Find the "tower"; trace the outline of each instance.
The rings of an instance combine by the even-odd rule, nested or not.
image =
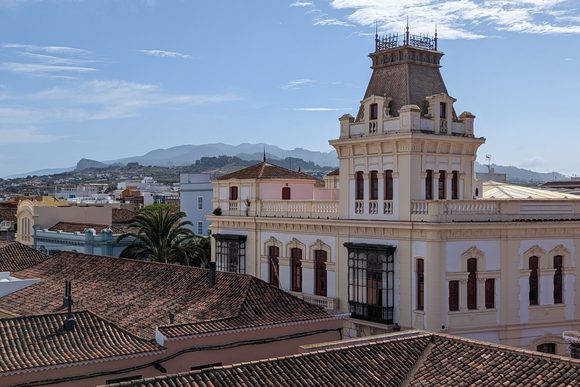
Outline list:
[[[472,199],[476,194],[474,179],[474,163],[477,149],[486,139],[474,137],[473,125],[475,116],[467,111],[457,116],[453,105],[457,101],[449,95],[439,69],[443,53],[437,49],[437,36],[411,35],[408,26],[402,40],[397,33],[375,38],[375,51],[369,55],[372,63],[372,74],[356,118],[347,114],[340,118],[340,138],[329,142],[337,151],[340,164],[340,217],[350,219],[411,220],[411,215],[427,210],[424,200],[451,200]]]

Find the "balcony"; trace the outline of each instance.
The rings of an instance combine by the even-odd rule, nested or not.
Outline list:
[[[222,209],[222,214],[228,216],[245,216],[301,218],[319,218],[323,219],[327,218],[334,219],[338,218],[338,200],[305,201],[297,200],[259,200],[251,202],[248,207],[246,201],[223,201],[219,204]]]
[[[427,201],[411,201],[411,221],[445,222],[488,221],[500,222],[546,220],[561,220],[580,219],[580,200],[568,199],[548,199],[544,200],[534,199],[509,199],[505,200],[449,200]]]
[[[321,307],[327,310],[338,310],[339,304],[339,300],[336,298],[327,297],[309,294],[294,292],[289,292],[293,295],[307,302]]]

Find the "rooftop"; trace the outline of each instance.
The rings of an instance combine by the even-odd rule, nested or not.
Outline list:
[[[316,178],[305,173],[295,171],[274,165],[265,161],[239,170],[219,177],[215,180],[242,179],[289,179],[312,180],[317,180]]]
[[[115,386],[137,386],[158,387],[189,386],[240,385],[263,386],[325,386],[330,385],[353,386],[371,385],[378,386],[424,385],[435,386],[468,386],[472,385],[491,386],[514,386],[531,385],[568,386],[577,385],[580,371],[580,360],[576,360],[441,334],[416,331],[370,338],[345,347],[343,343],[339,348],[324,349],[310,353],[280,358],[207,369],[192,372],[121,383]]]
[[[41,368],[60,368],[74,365],[80,362],[93,362],[146,355],[159,352],[163,349],[156,344],[137,337],[123,330],[90,312],[84,311],[72,313],[76,324],[74,330],[68,331],[62,327],[67,313],[63,313],[0,319],[0,374],[7,374],[23,372]]]
[[[491,181],[487,181],[483,183],[483,195],[484,199],[579,199],[578,195],[567,194],[546,189],[529,187],[514,184]]]
[[[18,242],[12,241],[0,241],[0,271],[7,272],[16,272],[27,268],[37,264],[49,258],[48,256],[32,248]]]
[[[98,224],[86,223],[64,222],[59,222],[48,229],[51,231],[76,232],[84,233],[88,229],[94,229],[97,234],[100,234],[103,230],[107,229],[111,229],[114,234],[121,234],[125,232],[117,227],[109,225]]]
[[[64,280],[72,280],[72,293],[75,310],[87,310],[139,337],[152,340],[155,336],[155,327],[168,338],[216,333],[233,330],[248,329],[281,324],[289,324],[335,318],[322,309],[307,303],[252,276],[230,273],[218,272],[215,287],[209,287],[209,271],[205,269],[68,252],[64,252],[14,274],[19,278],[40,278],[40,282],[4,297],[0,298],[0,310],[16,316],[40,315],[63,312]]]

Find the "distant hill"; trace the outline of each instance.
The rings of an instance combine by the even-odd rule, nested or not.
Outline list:
[[[302,148],[296,148],[292,150],[286,150],[276,146],[262,143],[254,144],[245,143],[238,145],[231,145],[220,143],[211,143],[213,144],[191,145],[184,145],[163,149],[159,149],[151,151],[141,156],[135,156],[115,160],[103,161],[108,164],[117,163],[125,164],[129,162],[137,162],[142,165],[169,166],[191,165],[203,157],[213,157],[221,155],[230,156],[236,156],[246,160],[257,159],[262,160],[264,149],[269,159],[283,159],[290,157],[312,162],[318,165],[334,167],[338,165],[338,159],[335,151],[324,152],[307,150]]]
[[[75,171],[80,171],[92,168],[95,169],[99,169],[106,168],[109,166],[106,164],[98,161],[82,158],[77,164]]]
[[[568,180],[570,177],[557,172],[546,172],[548,173],[537,172],[512,166],[507,166],[492,164],[491,166],[496,173],[505,173],[508,181],[510,182],[517,183],[535,185],[549,181],[562,180]],[[476,162],[475,168],[476,172],[488,172],[488,166]]]

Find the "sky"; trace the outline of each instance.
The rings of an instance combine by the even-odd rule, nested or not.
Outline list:
[[[151,150],[186,144],[263,142],[289,149],[296,147],[324,151],[332,150],[327,141],[339,136],[338,116],[356,113],[371,74],[369,54],[374,48],[375,22],[381,33],[403,32],[408,16],[411,33],[433,33],[437,24],[440,50],[444,52],[441,71],[457,112],[470,111],[476,115],[476,134],[488,139],[477,155],[481,163],[489,153],[493,163],[579,176],[580,108],[580,0],[315,0],[311,1],[275,0],[0,0],[0,176],[42,169],[73,166],[81,158],[108,160],[143,154]]]

